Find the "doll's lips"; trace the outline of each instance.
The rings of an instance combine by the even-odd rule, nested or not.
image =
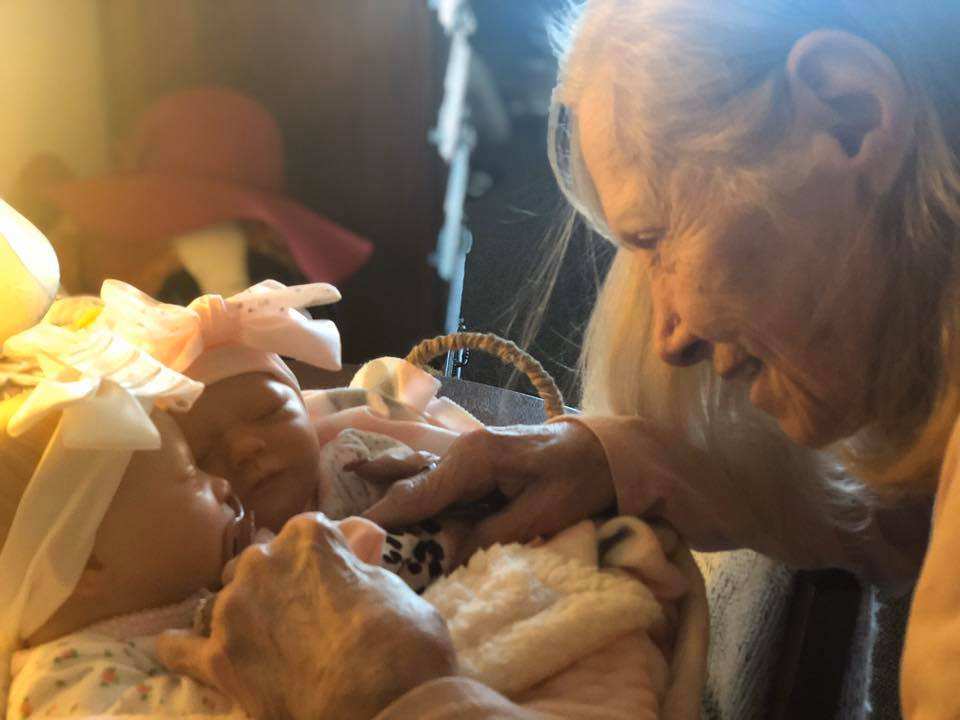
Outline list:
[[[251,489],[255,489],[269,485],[283,476],[286,468],[282,467],[273,467],[261,469],[257,469],[252,473],[244,478],[242,486]]]
[[[223,554],[225,562],[236,556],[252,543],[255,529],[255,521],[253,512],[245,509],[240,499],[231,493],[224,502],[234,511],[234,517],[225,530]]]

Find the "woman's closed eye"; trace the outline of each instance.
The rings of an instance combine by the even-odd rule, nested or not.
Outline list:
[[[627,248],[632,249],[650,251],[655,250],[664,237],[666,231],[662,229],[652,229],[624,235],[622,242]]]

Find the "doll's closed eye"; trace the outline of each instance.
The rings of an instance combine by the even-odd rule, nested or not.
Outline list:
[[[255,420],[259,422],[274,419],[282,415],[289,410],[291,405],[290,401],[283,401],[278,404],[271,406],[269,410],[259,415]]]
[[[209,457],[210,449],[209,447],[193,447],[196,466],[203,469]]]

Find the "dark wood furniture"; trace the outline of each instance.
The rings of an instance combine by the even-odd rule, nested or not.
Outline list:
[[[426,0],[232,0],[228,3],[197,0],[102,0],[103,54],[111,133],[119,138],[154,97],[190,85],[213,84],[235,88],[261,101],[279,119],[286,141],[289,195],[371,240],[377,249],[369,265],[341,286],[345,300],[332,311],[344,338],[345,358],[356,361],[385,354],[403,354],[417,341],[441,330],[446,292],[428,262],[440,226],[444,173],[428,135],[436,115],[443,42]]]

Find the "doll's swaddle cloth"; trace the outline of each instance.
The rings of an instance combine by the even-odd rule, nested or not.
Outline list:
[[[348,388],[303,391],[304,402],[321,445],[325,445],[346,428],[387,435],[415,450],[429,452],[442,457],[460,434],[485,427],[464,408],[446,398],[437,396],[442,384],[432,375],[401,359],[385,357],[368,362],[359,369]]]

